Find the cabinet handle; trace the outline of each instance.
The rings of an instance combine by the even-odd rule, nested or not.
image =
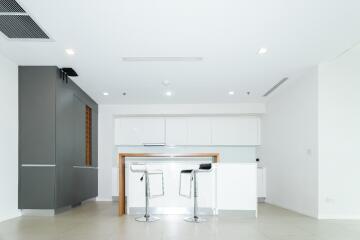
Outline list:
[[[143,146],[165,146],[165,143],[143,143]]]
[[[22,167],[56,167],[56,165],[54,164],[21,164]]]

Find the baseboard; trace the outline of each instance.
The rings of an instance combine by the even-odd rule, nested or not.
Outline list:
[[[101,202],[111,202],[112,200],[112,198],[103,198],[99,197],[101,198],[97,197],[96,200],[96,201]]]
[[[57,214],[63,213],[64,212],[72,208],[72,206],[67,206],[63,207],[55,209],[21,209],[21,215],[26,216],[54,216]]]
[[[55,216],[55,210],[53,209],[22,209],[21,212],[23,216]]]

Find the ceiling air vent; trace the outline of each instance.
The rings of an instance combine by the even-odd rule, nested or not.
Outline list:
[[[14,0],[0,0],[0,13],[10,13],[8,12],[15,13],[25,13],[25,10]]]
[[[40,28],[26,11],[21,7],[17,1],[13,0],[0,0],[0,31],[6,36],[11,39],[49,39],[49,36]]]
[[[288,77],[285,77],[276,84],[269,90],[263,95],[263,97],[267,97],[269,95],[274,91],[281,85],[288,80]]]
[[[0,15],[0,31],[2,31],[8,38],[15,39],[49,39],[49,38],[45,32],[40,28],[30,16],[26,15]]]
[[[128,62],[170,62],[178,62],[176,61],[183,62],[192,62],[201,61],[204,59],[201,57],[122,57],[122,60]]]

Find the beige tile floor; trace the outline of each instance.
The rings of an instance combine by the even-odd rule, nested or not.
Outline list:
[[[286,210],[266,204],[259,204],[259,219],[246,219],[234,216],[210,217],[208,222],[199,224],[188,223],[183,221],[183,216],[174,215],[162,216],[160,221],[153,223],[137,223],[132,216],[117,217],[117,204],[102,202],[90,202],[54,217],[34,217],[24,216],[0,223],[0,240],[72,240],[92,240],[96,239],[103,240],[138,240],[145,239],[150,240],[173,239],[190,240],[194,239],[201,240],[211,240],[216,239],[229,240],[233,239],[240,240],[313,240],[360,240],[360,221],[350,220],[345,221],[325,220],[320,221]]]

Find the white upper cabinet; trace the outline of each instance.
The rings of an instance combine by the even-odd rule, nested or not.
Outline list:
[[[165,144],[165,119],[163,118],[145,118],[143,122],[141,122],[142,127],[143,125],[142,143],[145,144]]]
[[[165,144],[165,122],[164,118],[158,117],[123,117],[115,120],[115,145],[134,145],[157,144]]]
[[[115,119],[115,145],[139,145],[142,143],[141,134],[141,130],[139,127],[140,119],[134,118],[122,118],[118,119]]]
[[[211,127],[210,122],[211,124],[210,118],[200,117],[180,117],[182,118],[174,117],[166,118],[166,144],[169,145],[211,145]]]
[[[165,144],[171,146],[180,145],[205,146],[238,145],[249,146],[260,145],[260,120],[258,117],[246,116],[232,117],[169,117],[165,118],[159,117],[128,117],[120,118],[115,120],[115,145],[134,145],[157,144]]]
[[[187,144],[190,145],[211,145],[211,119],[208,117],[192,117],[188,118],[188,139]]]
[[[188,131],[187,118],[180,118],[173,117],[169,118],[166,118],[166,144],[169,145],[186,145],[187,143],[188,135]]]
[[[212,118],[212,145],[260,145],[260,121],[258,117],[247,117],[216,117]]]

